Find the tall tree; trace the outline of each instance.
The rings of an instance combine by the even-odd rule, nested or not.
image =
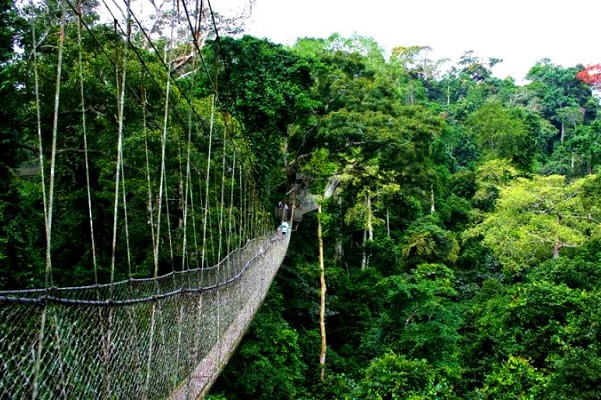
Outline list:
[[[476,143],[482,148],[486,159],[492,159],[496,158],[513,160],[527,147],[527,133],[525,124],[520,118],[513,115],[500,104],[496,103],[487,103],[481,107],[469,117],[468,124],[471,128],[474,135]]]
[[[489,247],[508,271],[519,271],[533,266],[551,257],[558,258],[563,249],[581,246],[592,236],[596,236],[600,231],[600,216],[585,210],[583,200],[583,186],[588,179],[581,179],[571,183],[566,182],[565,177],[556,175],[547,177],[535,176],[531,179],[519,178],[501,189],[494,211],[485,217],[482,222],[467,232],[467,236],[482,235],[484,245]]]
[[[248,36],[237,39],[226,37],[217,42],[212,42],[208,51],[207,64],[216,66],[220,85],[220,99],[225,111],[230,112],[243,124],[249,146],[256,159],[253,167],[261,186],[265,186],[270,173],[274,172],[278,175],[282,168],[286,168],[290,185],[296,183],[296,170],[294,165],[288,166],[287,154],[289,137],[293,134],[295,126],[304,126],[320,103],[309,96],[309,90],[312,84],[311,61],[305,57],[299,56],[283,46]],[[265,192],[268,198],[269,188]]]
[[[567,68],[555,65],[548,59],[543,59],[530,69],[526,77],[533,82],[528,85],[540,100],[539,107],[539,112],[559,129],[560,135],[559,140],[564,141],[569,124],[576,120],[578,113],[584,114],[584,121],[588,120],[594,116],[587,112],[591,92],[587,85],[577,79],[576,75],[582,68],[578,66]]]

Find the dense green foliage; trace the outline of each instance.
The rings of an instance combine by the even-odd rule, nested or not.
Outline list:
[[[581,66],[562,68],[545,59],[533,67],[524,86],[495,78],[490,70],[499,59],[485,63],[469,52],[445,75],[435,73],[439,63],[421,58],[422,48],[397,48],[389,61],[369,38],[333,36],[327,40],[302,39],[288,51],[286,70],[309,67],[312,79],[311,88],[298,97],[298,104],[313,107],[310,119],[289,110],[282,157],[307,177],[314,193],[322,192],[327,181],[335,175],[338,186],[333,196],[324,202],[327,297],[326,324],[328,347],[325,381],[319,380],[319,281],[315,215],[305,215],[292,240],[292,248],[269,296],[279,299],[277,308],[265,305],[234,358],[213,389],[213,398],[277,397],[282,398],[412,399],[597,398],[601,377],[595,304],[600,293],[598,254],[600,212],[598,199],[599,181],[595,174],[598,164],[599,103],[589,88],[574,78]],[[283,318],[279,333],[265,333],[265,319]],[[257,378],[256,385],[241,392],[239,382],[248,382],[249,372]],[[300,363],[293,372],[289,368],[298,362],[277,356],[281,352],[298,355]],[[279,390],[262,391],[267,382],[282,380]],[[250,365],[273,351],[269,366]],[[298,333],[285,344],[276,339],[290,331]],[[294,379],[295,391],[280,392]],[[271,65],[262,60],[260,69]]]
[[[182,167],[179,153],[187,141],[186,119],[192,108],[202,111],[196,124],[206,123],[211,107],[212,83],[220,82],[215,136],[233,141],[242,156],[246,174],[255,177],[264,206],[271,207],[299,187],[320,195],[335,182],[333,195],[322,199],[327,284],[326,325],[328,343],[325,380],[319,379],[319,279],[316,215],[308,214],[295,227],[288,256],[265,303],[235,355],[212,390],[212,399],[503,399],[508,398],[591,399],[601,398],[600,266],[601,180],[596,174],[601,162],[601,108],[591,89],[574,77],[583,66],[562,67],[541,59],[528,74],[529,83],[519,87],[512,78],[496,79],[491,71],[499,60],[483,61],[468,52],[446,73],[418,47],[396,48],[389,60],[370,38],[333,36],[328,39],[303,39],[290,48],[249,36],[209,41],[203,50],[209,75],[184,73],[177,79],[181,91],[174,92],[173,140],[177,143],[167,158],[175,170]],[[89,15],[90,31],[83,31],[83,51],[73,42],[66,44],[62,87],[60,153],[57,190],[60,198],[53,249],[61,263],[56,268],[57,286],[92,282],[89,229],[85,226],[87,177],[82,162],[81,101],[87,106],[90,163],[94,165],[90,183],[97,224],[98,254],[110,254],[111,214],[115,167],[112,150],[118,89],[114,76],[126,72],[133,91],[146,99],[160,98],[165,88],[152,79],[165,65],[143,44],[136,56],[145,62],[116,71],[115,61],[124,42],[112,27],[98,23]],[[36,165],[38,124],[35,105],[40,98],[40,128],[45,149],[51,142],[56,46],[39,46],[35,72],[43,78],[36,94],[30,60],[12,47],[21,42],[26,55],[33,49],[25,37],[26,25],[45,27],[46,41],[55,43],[59,36],[57,25],[46,24],[45,10],[19,16],[10,1],[0,2],[0,288],[43,287],[44,228],[38,177],[17,172]],[[117,266],[118,277],[151,275],[153,267],[152,240],[148,235],[145,163],[159,165],[162,102],[148,102],[148,108],[126,107],[128,196],[133,272],[121,258]],[[234,163],[216,143],[208,160],[209,138],[199,133],[191,142],[190,156],[200,171],[209,163]],[[165,184],[175,192],[167,202],[173,222],[163,222],[165,235],[181,236],[181,181],[170,175]],[[165,253],[159,267],[168,271],[179,262]],[[81,99],[79,65],[84,67],[86,92]],[[99,256],[100,274],[106,276],[108,260]],[[220,187],[210,187],[209,199],[219,198]],[[78,25],[70,20],[65,29],[74,33]]]

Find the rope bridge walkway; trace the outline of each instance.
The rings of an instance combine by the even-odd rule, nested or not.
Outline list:
[[[216,87],[217,72],[228,69],[225,61],[217,56],[211,65],[217,71],[212,75],[200,54],[206,38],[219,39],[217,21],[232,23],[214,13],[208,1],[101,0],[96,10],[92,3],[79,0],[18,1],[22,18],[29,23],[30,37],[22,36],[22,53],[10,63],[23,104],[18,161],[10,181],[19,206],[15,206],[14,255],[0,251],[0,373],[0,398],[29,399],[184,399],[204,396],[233,352],[265,296],[287,250],[291,235],[273,236],[275,222],[265,203],[268,193],[257,180],[252,153],[238,122],[223,109]]]
[[[286,252],[289,235],[280,240],[260,239],[251,241],[244,247],[234,251],[215,267],[169,274],[157,279],[134,279],[110,285],[75,288],[5,292],[0,297],[0,353],[3,373],[0,379],[0,393],[12,398],[77,399],[103,398],[136,399],[166,398],[181,399],[196,398],[207,391],[233,352],[263,300]]]

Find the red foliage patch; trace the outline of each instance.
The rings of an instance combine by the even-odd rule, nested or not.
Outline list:
[[[596,88],[601,88],[601,64],[593,64],[595,65],[590,65],[585,69],[581,71],[576,74],[576,79],[577,79],[587,84]]]

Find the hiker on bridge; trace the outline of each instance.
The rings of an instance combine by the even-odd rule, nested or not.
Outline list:
[[[285,236],[287,233],[289,229],[289,224],[287,221],[283,221],[280,226],[279,225],[278,231],[281,236]]]

